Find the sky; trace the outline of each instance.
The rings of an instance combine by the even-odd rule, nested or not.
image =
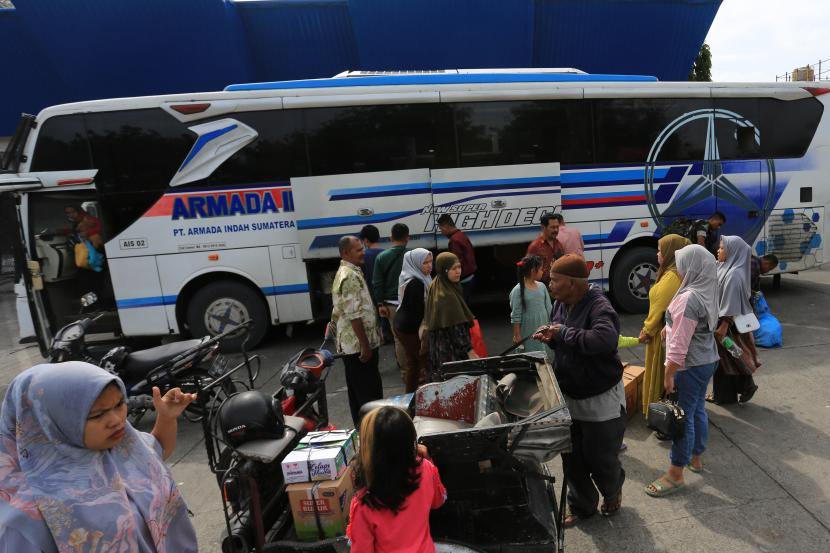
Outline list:
[[[712,51],[712,76],[714,81],[727,82],[775,82],[775,77],[796,68],[822,60],[830,59],[830,0],[723,0],[706,40]],[[830,78],[830,71],[823,77]]]

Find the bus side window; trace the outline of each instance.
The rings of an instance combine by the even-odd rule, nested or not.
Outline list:
[[[568,163],[587,163],[592,161],[590,114],[588,103],[580,100],[555,100],[551,101],[536,101],[459,103],[454,105],[456,133],[458,137],[461,167],[555,162]]]
[[[708,99],[688,98],[621,98],[594,100],[594,128],[597,163],[642,163],[648,160],[649,153],[660,135],[684,114],[711,109],[711,103]],[[649,161],[701,161],[704,155],[707,119],[696,119],[684,124],[673,126],[656,158]]]
[[[238,112],[233,114],[233,118],[253,128],[258,134],[257,139],[232,156],[216,169],[206,181],[208,185],[230,185],[281,182],[287,181],[292,177],[309,176],[305,136],[303,131],[302,110],[271,110],[267,111]],[[223,115],[218,118],[228,117]]]
[[[796,100],[786,101],[767,98],[760,99],[761,158],[771,158],[800,157],[804,155],[814,136],[823,112],[823,104],[816,98],[812,97]]]
[[[52,117],[46,120],[42,125],[38,134],[30,170],[34,172],[79,170],[92,169],[93,167],[82,114],[67,115]]]
[[[724,160],[737,159],[749,159],[758,158],[760,151],[760,144],[764,139],[763,129],[759,127],[760,118],[759,107],[759,100],[755,98],[716,98],[713,103],[718,111],[718,116],[715,120],[715,131],[720,159]],[[756,136],[756,129],[760,131]]]
[[[195,135],[173,117],[159,108],[128,110],[90,113],[86,115],[86,124],[89,134],[94,164],[97,169],[96,184],[101,194],[103,212],[114,236],[132,223],[154,204],[167,188],[171,179],[187,155],[195,139]]]
[[[455,167],[455,149],[449,109],[440,104],[403,104],[396,105],[362,106],[306,109],[304,113],[312,175],[319,175],[426,168]]]

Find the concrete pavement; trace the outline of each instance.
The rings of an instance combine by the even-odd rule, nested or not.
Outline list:
[[[752,402],[742,407],[710,406],[710,438],[704,475],[687,474],[687,490],[670,498],[654,499],[645,495],[642,488],[659,475],[668,465],[668,444],[656,440],[638,415],[629,420],[626,437],[629,448],[622,458],[627,474],[622,512],[609,520],[598,516],[566,532],[566,547],[569,552],[773,552],[830,552],[830,393],[830,271],[815,271],[784,277],[780,290],[772,290],[770,280],[763,283],[772,311],[784,323],[784,348],[761,351],[763,365],[755,376],[760,388]],[[181,421],[178,448],[171,460],[173,473],[193,513],[202,552],[219,552],[219,537],[224,526],[218,487],[208,469],[199,425]],[[13,295],[5,285],[0,292],[0,392],[20,369],[40,360],[36,348],[17,345]],[[281,362],[302,347],[319,345],[322,325],[296,325],[290,340],[285,335],[285,328],[275,329],[259,352],[264,358],[260,387],[273,391]],[[506,302],[476,307],[490,353],[496,353],[511,344]],[[337,426],[350,426],[342,370],[334,369],[328,384],[331,419]],[[382,374],[387,395],[400,392],[402,388],[391,345],[381,349]],[[636,335],[642,323],[642,316],[623,315],[623,334]],[[625,360],[640,364],[645,351],[640,347],[620,352]],[[153,423],[149,419],[140,426],[147,431]]]

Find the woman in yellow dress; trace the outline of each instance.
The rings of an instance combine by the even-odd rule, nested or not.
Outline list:
[[[646,344],[646,355],[642,402],[643,415],[646,415],[649,403],[659,401],[663,393],[665,350],[661,335],[665,322],[664,315],[668,306],[681,284],[681,280],[677,272],[675,261],[675,252],[692,242],[688,239],[676,234],[669,234],[658,240],[658,261],[659,267],[655,283],[649,291],[649,312],[639,336],[639,341]]]

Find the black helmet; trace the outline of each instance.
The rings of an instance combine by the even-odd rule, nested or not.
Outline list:
[[[219,414],[219,424],[226,442],[230,445],[235,447],[252,440],[269,439],[278,439],[284,437],[285,429],[281,403],[275,398],[269,396],[261,391],[251,390],[236,394],[227,399],[221,406]]]
[[[129,354],[129,350],[123,346],[119,346],[110,350],[101,358],[100,367],[113,374],[118,374],[122,366],[124,361]]]

